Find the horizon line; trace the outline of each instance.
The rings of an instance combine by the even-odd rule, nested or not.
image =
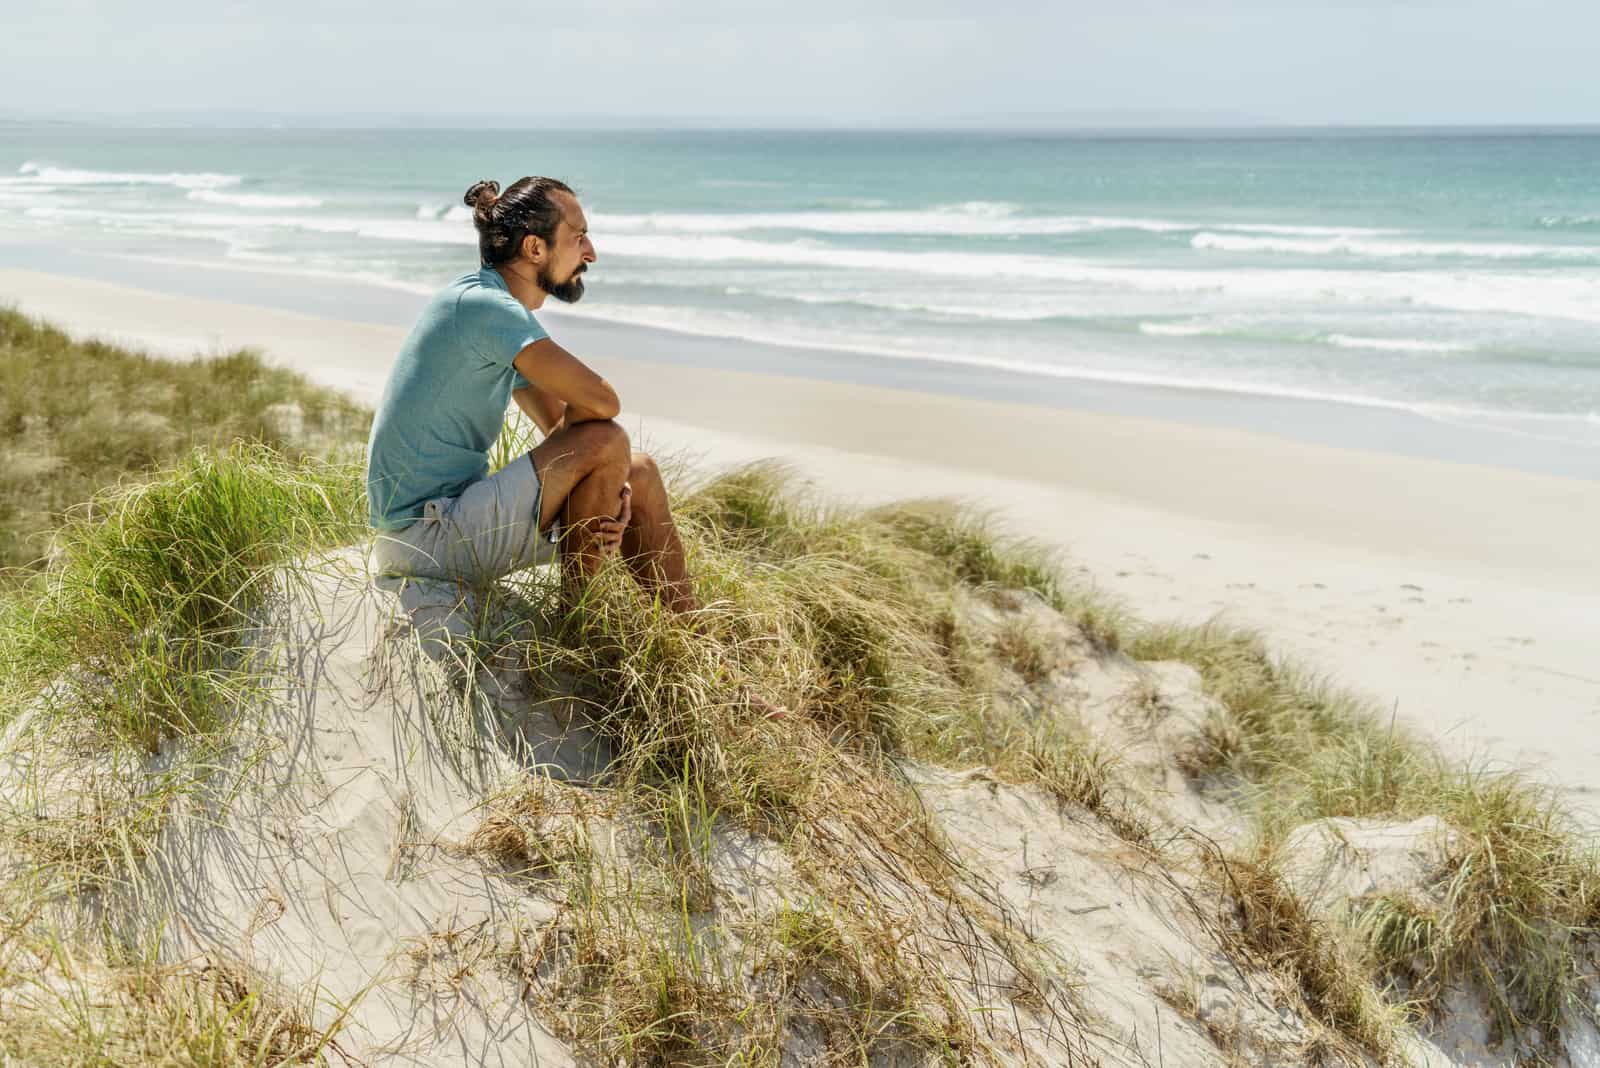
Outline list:
[[[245,128],[315,130],[362,129],[580,131],[591,128],[622,132],[628,131],[961,132],[1076,132],[1415,131],[1450,129],[1480,131],[1600,131],[1600,120],[1583,122],[1530,120],[1504,121],[1461,120],[1431,121],[1295,121],[1247,116],[1182,118],[1175,116],[1082,116],[1018,113],[918,118],[870,118],[843,120],[820,117],[754,117],[713,115],[661,116],[621,113],[583,115],[561,120],[530,121],[511,115],[393,112],[345,112],[323,116],[313,112],[198,112],[155,111],[147,115],[92,113],[21,114],[0,112],[0,124],[196,128]]]

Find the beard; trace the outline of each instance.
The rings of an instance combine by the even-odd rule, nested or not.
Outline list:
[[[585,287],[581,275],[588,268],[581,266],[576,268],[565,282],[556,283],[546,268],[539,273],[537,280],[539,287],[551,296],[565,303],[575,303],[584,295]]]

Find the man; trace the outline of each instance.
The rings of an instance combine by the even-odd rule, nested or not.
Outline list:
[[[571,188],[554,179],[529,176],[500,193],[496,182],[478,182],[464,195],[478,229],[481,268],[452,282],[428,304],[402,348],[385,390],[369,439],[368,484],[371,522],[378,532],[373,554],[381,582],[399,590],[426,640],[464,634],[469,628],[459,607],[439,613],[441,591],[453,597],[532,564],[561,557],[564,596],[571,598],[608,556],[620,552],[644,590],[678,613],[697,608],[659,471],[649,455],[634,451],[616,419],[621,403],[611,385],[549,337],[532,314],[550,297],[573,303],[584,294],[583,274],[596,257],[583,210]],[[545,435],[538,446],[490,476],[487,455],[502,426],[509,396]]]

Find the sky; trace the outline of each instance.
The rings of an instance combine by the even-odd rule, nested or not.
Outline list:
[[[407,0],[276,0],[272,3],[184,0],[6,0],[0,7],[0,115],[147,118],[167,116],[396,116],[539,126],[581,122],[596,116],[645,117],[652,125],[715,119],[749,124],[1252,124],[1559,124],[1600,122],[1600,77],[1594,77],[1600,3],[1590,0],[1064,0],[1048,3],[1007,0],[686,0],[559,0],[511,5],[418,3]]]

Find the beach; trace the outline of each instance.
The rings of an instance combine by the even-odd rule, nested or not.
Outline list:
[[[1550,449],[1507,435],[1484,436],[1410,415],[1206,394],[1095,386],[1033,404],[997,400],[1003,386],[968,377],[921,389],[849,369],[829,377],[793,373],[839,355],[797,353],[784,374],[749,341],[694,339],[664,331],[561,317],[549,316],[551,332],[617,386],[636,447],[693,458],[705,469],[771,456],[792,464],[827,498],[860,503],[924,496],[949,497],[993,512],[1004,529],[1061,548],[1072,570],[1149,621],[1216,619],[1260,630],[1273,650],[1393,711],[1395,721],[1438,737],[1448,750],[1496,767],[1526,767],[1559,789],[1577,810],[1595,819],[1590,770],[1600,751],[1591,728],[1600,712],[1600,485],[1581,449]],[[0,268],[0,300],[70,329],[174,356],[249,347],[373,405],[408,321],[395,293],[322,287],[315,315],[272,304],[270,276],[231,284],[223,272],[160,292],[119,282]]]

